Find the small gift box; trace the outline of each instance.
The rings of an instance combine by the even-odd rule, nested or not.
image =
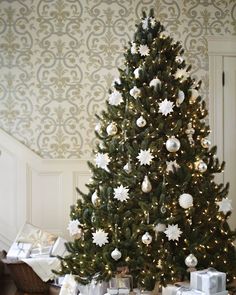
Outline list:
[[[222,272],[220,272],[212,268],[209,268],[209,269],[198,271],[191,272],[191,275],[190,280],[191,284],[190,285],[192,289],[203,291],[208,295],[212,294],[216,294],[222,292],[226,290],[226,274]]]
[[[50,256],[52,248],[52,246],[42,247],[39,246],[39,247],[32,249],[30,253],[30,257],[32,258],[36,258],[43,257],[48,256],[46,257]]]
[[[104,295],[106,292],[108,286],[106,282],[97,282],[95,279],[91,281],[91,283],[86,285],[78,284],[78,288],[81,294],[92,295]]]
[[[28,258],[30,256],[30,252],[33,244],[27,243],[14,242],[10,248],[7,254],[7,259],[21,259]]]
[[[64,239],[60,237],[58,237],[54,245],[53,246],[51,253],[51,256],[59,256],[64,257],[69,254],[69,253],[66,248],[65,245],[66,242],[67,244],[67,240]]]
[[[133,288],[132,276],[130,275],[116,275],[115,277],[111,278],[111,280],[109,282],[109,288],[126,289],[132,290]]]

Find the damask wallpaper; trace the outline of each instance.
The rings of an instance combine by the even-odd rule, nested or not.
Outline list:
[[[99,113],[104,106],[112,80],[118,75],[117,67],[122,65],[122,55],[124,51],[124,47],[132,38],[134,30],[143,9],[148,10],[153,7],[157,18],[163,23],[176,40],[181,40],[185,49],[185,55],[187,62],[193,65],[192,74],[203,81],[202,93],[207,99],[208,91],[208,60],[206,35],[236,35],[236,0],[55,0],[0,0],[0,127],[30,148],[45,158],[91,158],[91,149],[95,140],[93,131],[96,123],[94,114]]]

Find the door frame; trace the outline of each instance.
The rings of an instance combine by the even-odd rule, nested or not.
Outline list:
[[[223,74],[224,66],[224,57],[230,56],[232,57],[236,56],[236,36],[207,36],[208,45],[209,67],[209,121],[211,132],[210,138],[213,145],[217,145],[217,156],[221,162],[224,158],[224,144],[223,140],[224,128],[224,116],[223,112],[224,102]],[[224,183],[224,177],[222,172],[220,175],[217,175],[216,180]]]

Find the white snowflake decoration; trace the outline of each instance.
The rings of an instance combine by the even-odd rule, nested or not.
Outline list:
[[[150,165],[152,161],[152,160],[154,157],[151,152],[149,148],[148,150],[140,150],[139,155],[138,154],[137,158],[140,162],[141,165]]]
[[[177,240],[178,242],[180,235],[181,237],[182,232],[178,226],[178,224],[174,225],[173,223],[172,225],[168,225],[167,229],[164,232],[166,235],[169,241],[172,240]]]
[[[137,54],[138,53],[137,44],[134,42],[132,42],[131,49],[131,53],[133,54]]]
[[[130,90],[130,95],[134,97],[135,99],[140,95],[141,91],[140,89],[135,86]]]
[[[160,103],[158,103],[159,105],[159,113],[161,113],[166,116],[172,112],[173,112],[173,106],[174,106],[173,102],[170,101],[166,99]]]
[[[139,72],[141,69],[141,67],[139,67],[135,69],[133,73],[134,73],[135,78],[138,79],[140,77],[140,73]]]
[[[219,211],[224,213],[225,215],[229,212],[232,211],[233,207],[232,206],[232,200],[230,200],[227,198],[223,198],[221,201],[217,202],[216,202],[219,207]]]
[[[178,79],[179,77],[182,81],[185,80],[186,80],[189,75],[187,71],[185,70],[187,69],[180,69],[178,68],[175,74],[175,78]]]
[[[108,243],[108,233],[105,233],[104,230],[100,229],[97,229],[99,230],[95,230],[97,231],[91,235],[93,235],[93,243],[94,243],[99,246],[101,247],[107,243]]]
[[[120,105],[121,103],[122,101],[123,103],[123,98],[120,92],[116,90],[115,90],[109,95],[108,102],[109,100],[109,104],[116,106]]]
[[[67,228],[71,236],[78,235],[76,234],[81,234],[82,229],[80,227],[79,229],[80,223],[78,219],[75,220],[70,220]]]
[[[161,85],[161,83],[160,79],[156,78],[155,78],[151,80],[149,84],[150,87],[155,87],[159,85]]]
[[[139,52],[141,56],[148,56],[150,52],[150,50],[147,45],[140,45],[139,48]]]
[[[107,153],[103,154],[104,153],[99,153],[96,155],[95,162],[98,168],[102,168],[103,169],[108,170],[107,164],[108,165],[110,161],[110,159]]]
[[[174,161],[166,161],[166,165],[167,165],[166,171],[167,173],[170,172],[174,172],[174,168],[177,169],[181,168],[180,167],[177,163],[176,160]]]
[[[122,202],[127,200],[128,198],[129,200],[129,190],[128,188],[123,186],[124,185],[120,185],[120,186],[114,189],[114,198]]]

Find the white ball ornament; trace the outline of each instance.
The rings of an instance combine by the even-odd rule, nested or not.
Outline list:
[[[116,124],[115,123],[111,123],[107,126],[106,130],[108,135],[111,136],[116,134],[118,130]]]
[[[139,68],[136,68],[133,72],[136,79],[138,79],[140,77],[140,73],[141,67],[137,67]]]
[[[173,136],[167,140],[166,143],[166,149],[170,152],[177,152],[180,148],[180,141],[174,136]]]
[[[145,126],[147,122],[146,121],[144,117],[142,116],[140,116],[136,121],[137,126],[141,128]]]
[[[151,80],[149,84],[150,87],[154,87],[154,88],[158,86],[159,85],[161,85],[161,83],[160,79],[156,78],[155,78]]]
[[[193,199],[192,195],[185,193],[181,195],[180,194],[179,200],[179,204],[182,208],[187,209],[193,206]]]
[[[192,268],[196,267],[198,263],[198,261],[196,257],[192,254],[189,254],[185,259],[185,263],[187,267]]]
[[[142,241],[145,245],[149,245],[152,241],[152,237],[147,231],[142,237]]]
[[[196,169],[201,173],[202,173],[206,172],[207,168],[207,164],[202,160],[201,160],[197,162],[196,165]]]
[[[116,261],[120,259],[122,255],[120,251],[116,248],[111,252],[111,256],[115,261],[116,259]]]
[[[210,140],[207,138],[202,138],[201,140],[201,144],[203,148],[209,148],[211,144]]]

